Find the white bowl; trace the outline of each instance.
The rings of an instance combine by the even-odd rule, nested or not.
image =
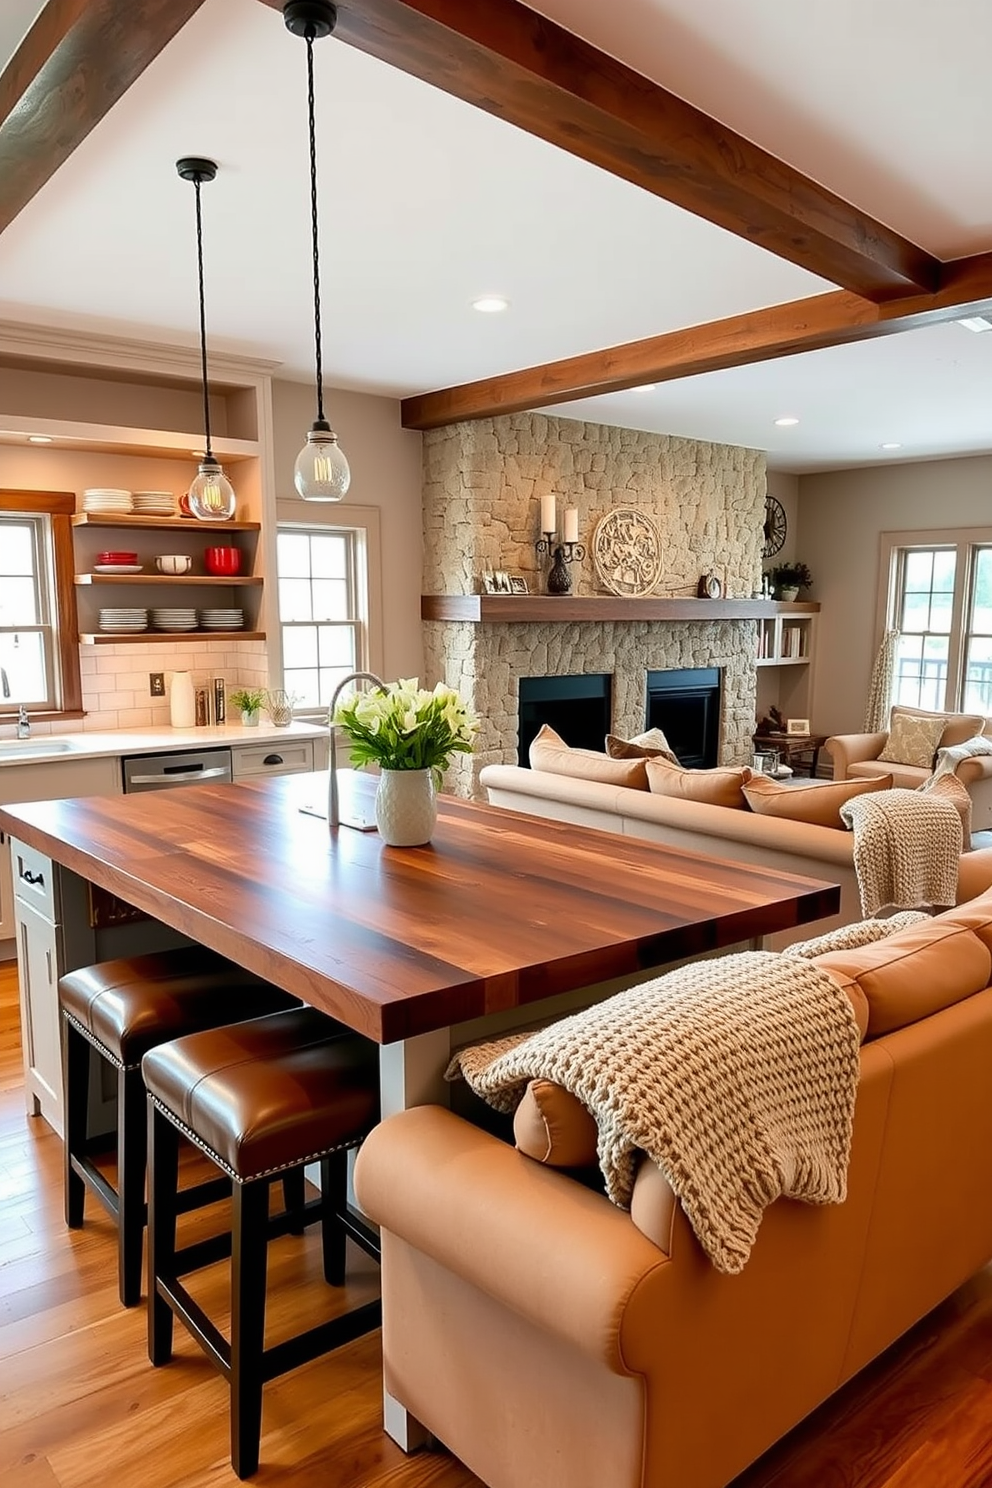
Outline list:
[[[192,559],[185,555],[162,555],[156,558],[156,566],[160,572],[173,575],[180,575],[188,572],[192,565]]]

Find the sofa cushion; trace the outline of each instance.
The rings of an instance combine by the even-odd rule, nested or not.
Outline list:
[[[761,775],[753,775],[743,788],[743,793],[749,807],[757,813],[846,831],[839,809],[855,796],[892,787],[892,776],[888,774],[869,779],[833,781],[812,785],[787,785]]]
[[[946,717],[942,715],[915,715],[893,710],[888,738],[877,758],[881,762],[889,762],[931,768],[946,724]]]
[[[655,794],[736,809],[747,809],[742,789],[752,772],[747,767],[731,768],[719,767],[711,769],[688,769],[661,759],[651,759],[646,762],[648,787]]]
[[[852,762],[847,768],[847,779],[868,779],[875,780],[887,776],[891,777],[893,788],[917,789],[927,781],[932,773],[930,767],[921,767],[874,760]]]
[[[592,1167],[596,1165],[598,1129],[594,1118],[577,1097],[560,1085],[547,1079],[536,1079],[529,1082],[514,1115],[513,1127],[516,1146],[524,1154],[549,1166],[568,1168]]]
[[[678,763],[677,757],[671,749],[662,730],[654,728],[629,740],[625,740],[612,734],[607,735],[605,743],[606,753],[613,758],[621,759],[662,757],[674,763]]]
[[[572,749],[549,725],[543,725],[530,745],[529,760],[532,769],[618,786],[623,786],[643,790],[647,788],[646,763],[642,758],[622,760],[612,759],[605,753],[583,749]]]
[[[834,952],[815,958],[815,962],[843,983],[848,978],[857,983],[868,1001],[868,1026],[866,1036],[869,1040],[918,1021],[987,987],[992,973],[992,955],[980,936],[965,924],[955,923],[952,916],[961,911],[951,911],[947,918],[942,916],[900,931],[893,936],[857,950]]]

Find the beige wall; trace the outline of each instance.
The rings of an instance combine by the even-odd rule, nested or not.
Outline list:
[[[771,558],[764,560],[763,568],[768,571],[772,566],[801,557],[797,550],[798,530],[799,492],[800,485],[798,476],[781,472],[767,471],[767,494],[777,499],[781,504],[786,514],[787,530],[785,541],[781,550]]]
[[[872,662],[877,647],[876,612],[880,544],[878,535],[885,531],[992,525],[992,458],[986,456],[834,472],[800,477],[796,556],[809,564],[815,583],[810,595],[821,603],[811,714],[813,727],[820,732],[847,732],[861,729]]]
[[[378,507],[381,513],[383,624],[383,675],[388,679],[421,675],[423,668],[419,599],[422,591],[421,434],[402,429],[397,400],[325,389],[325,409],[349,461],[353,476],[346,500],[352,505]],[[312,385],[278,380],[272,381],[273,437],[276,497],[293,495],[293,467],[314,417],[315,397]]]

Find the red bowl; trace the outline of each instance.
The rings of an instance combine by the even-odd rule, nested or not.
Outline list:
[[[207,571],[213,575],[222,576],[231,576],[239,573],[241,566],[241,553],[238,548],[229,546],[207,547],[204,552],[204,560]]]

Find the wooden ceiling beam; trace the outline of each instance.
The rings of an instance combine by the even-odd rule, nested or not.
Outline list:
[[[407,398],[401,403],[401,421],[404,428],[425,430],[465,420],[502,415],[620,391],[640,385],[676,379],[878,337],[977,314],[992,314],[992,254],[983,254],[941,266],[941,286],[935,294],[914,295],[877,304],[845,291],[833,292],[458,386]]]
[[[49,0],[0,76],[0,228],[2,232],[194,13],[204,0]]]
[[[845,289],[874,300],[937,287],[940,263],[922,249],[691,105],[515,0],[340,0],[334,37],[606,170]],[[262,0],[280,11],[283,0]]]

